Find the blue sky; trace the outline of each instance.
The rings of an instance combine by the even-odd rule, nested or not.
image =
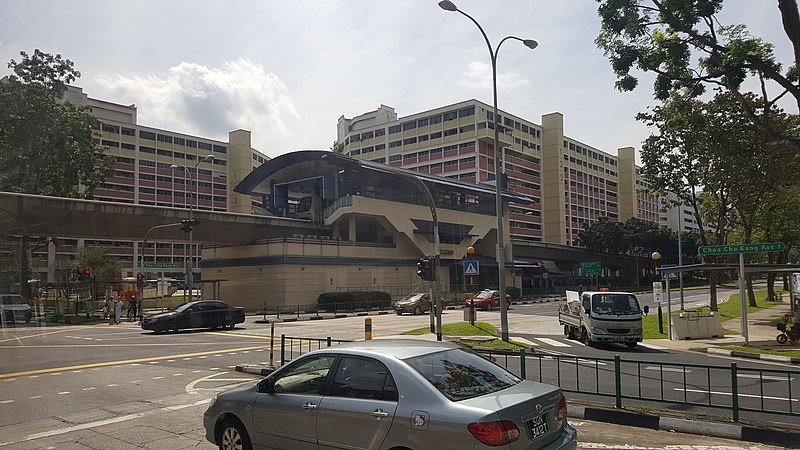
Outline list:
[[[19,50],[59,53],[74,62],[83,75],[76,83],[92,97],[124,104],[137,104],[140,124],[224,140],[230,130],[241,128],[253,131],[253,146],[270,157],[300,149],[328,149],[336,137],[336,122],[340,116],[351,117],[376,109],[380,104],[390,105],[402,116],[471,98],[492,104],[491,66],[487,47],[477,27],[463,16],[440,9],[436,0],[296,0],[290,1],[132,0],[4,0],[0,16],[0,60],[19,59]],[[612,154],[625,145],[639,149],[650,131],[633,116],[653,105],[651,78],[645,75],[635,93],[620,93],[614,87],[614,77],[606,58],[594,43],[600,24],[595,0],[454,0],[457,6],[480,22],[494,46],[507,34],[539,41],[534,51],[513,40],[505,42],[498,53],[498,107],[539,124],[541,115],[556,111],[564,114],[566,135]],[[779,60],[790,61],[792,52],[783,32],[775,0],[726,0],[720,23],[746,23],[751,33],[775,44]],[[9,72],[4,63],[0,75]]]

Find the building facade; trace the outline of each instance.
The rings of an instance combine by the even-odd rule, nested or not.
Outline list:
[[[510,204],[508,222],[512,239],[553,243],[579,246],[578,232],[586,225],[604,216],[618,222],[633,217],[658,223],[660,206],[657,198],[643,192],[644,182],[635,163],[635,150],[631,147],[620,148],[615,156],[565,135],[563,116],[556,112],[543,115],[539,124],[499,110],[499,140],[505,151],[503,161],[506,185],[509,190],[534,198],[537,202],[528,206]],[[398,118],[394,108],[382,105],[376,110],[351,118],[340,117],[337,126],[337,141],[342,144],[344,155],[477,184],[494,184],[494,126],[493,107],[473,99]]]
[[[137,123],[137,109],[135,105],[124,105],[90,98],[80,87],[68,86],[63,98],[75,105],[89,107],[93,115],[102,121],[98,141],[114,159],[114,173],[94,191],[93,198],[97,200],[188,209],[197,210],[250,213],[259,205],[260,199],[234,192],[233,188],[246,176],[269,158],[251,147],[250,131],[243,130],[230,131],[227,142],[145,126]],[[132,276],[138,271],[142,251],[141,242],[98,240],[87,238],[60,238],[45,247],[35,249],[32,254],[33,267],[42,281],[55,282],[60,268],[67,268],[77,251],[83,247],[98,247],[110,250],[109,254],[120,262],[123,277]],[[156,263],[193,267],[193,271],[198,274],[199,244],[160,242],[149,239],[146,254]],[[163,275],[185,279],[184,269],[172,269]],[[202,161],[209,155],[213,156],[208,162]],[[191,266],[187,264],[189,258],[193,258]]]

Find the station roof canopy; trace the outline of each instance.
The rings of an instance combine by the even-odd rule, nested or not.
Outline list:
[[[423,182],[433,190],[442,189],[487,197],[496,195],[495,187],[464,182],[448,178],[353,158],[326,150],[302,150],[284,154],[266,162],[247,175],[233,190],[238,193],[250,195],[269,195],[271,183],[281,183],[337,173],[342,170],[354,170],[384,177],[388,179],[395,178],[407,179],[413,177]],[[520,204],[535,204],[534,198],[504,190],[502,194],[504,201]]]

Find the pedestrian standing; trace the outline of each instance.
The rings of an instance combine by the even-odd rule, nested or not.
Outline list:
[[[120,321],[123,307],[123,301],[119,299],[116,299],[115,306],[115,323],[120,325]]]
[[[114,325],[115,323],[115,311],[116,299],[113,297],[109,297],[108,302],[108,319],[109,325]]]

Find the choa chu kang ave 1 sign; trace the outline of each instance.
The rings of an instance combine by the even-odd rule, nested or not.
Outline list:
[[[707,246],[701,246],[698,250],[699,255],[722,255],[744,253],[777,252],[785,251],[785,247],[784,243],[755,243],[753,244],[719,245]]]

